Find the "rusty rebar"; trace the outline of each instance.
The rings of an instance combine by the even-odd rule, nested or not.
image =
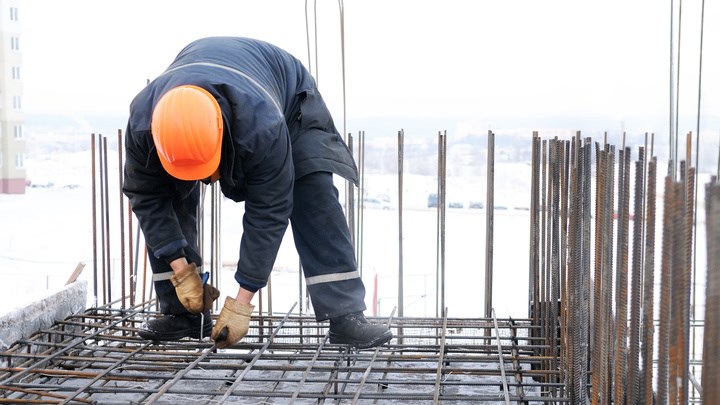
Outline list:
[[[634,217],[633,226],[630,307],[630,326],[628,359],[627,388],[627,403],[632,404],[637,404],[639,400],[640,380],[640,363],[641,307],[642,302],[641,287],[643,252],[642,238],[644,221],[643,217],[644,195],[644,170],[645,152],[644,147],[639,147],[638,159],[635,163],[635,172],[633,206],[633,213]]]
[[[720,403],[720,358],[720,305],[720,185],[715,177],[712,182],[706,185],[705,190],[707,264],[706,285],[705,325],[704,330],[703,353],[702,386],[702,399],[704,404],[715,404]]]
[[[626,402],[625,394],[627,374],[627,336],[628,268],[628,241],[630,178],[630,165],[631,149],[628,147],[620,151],[620,168],[619,199],[618,210],[619,214],[618,223],[617,257],[615,297],[616,317],[615,323],[614,366],[614,392],[613,399],[615,404],[622,404]]]
[[[642,334],[642,372],[640,396],[637,403],[644,404],[652,404],[653,398],[653,362],[655,329],[654,325],[655,285],[655,247],[657,182],[657,158],[653,156],[648,166],[648,172],[646,210],[646,223],[645,254],[643,286],[643,311]]]

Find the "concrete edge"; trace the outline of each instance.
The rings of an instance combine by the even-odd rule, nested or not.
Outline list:
[[[86,309],[87,297],[87,280],[80,280],[65,286],[60,290],[48,296],[33,302],[23,307],[18,308],[0,316],[0,350],[6,350],[19,340],[29,337],[37,331],[51,327],[57,321],[63,320],[71,315],[79,313]]]

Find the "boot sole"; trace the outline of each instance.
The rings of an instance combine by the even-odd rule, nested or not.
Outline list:
[[[177,330],[172,333],[167,333],[161,334],[148,330],[139,329],[138,335],[145,340],[162,341],[166,341],[179,340],[186,337],[200,339],[201,337],[198,327],[187,329]],[[202,337],[209,337],[212,332],[212,323],[209,326],[204,328],[203,331]]]
[[[331,332],[329,334],[329,340],[331,344],[345,344],[360,349],[365,349],[380,346],[388,342],[394,338],[392,331],[389,330],[384,333],[380,335],[369,341],[362,341],[354,340],[344,335],[339,334]]]

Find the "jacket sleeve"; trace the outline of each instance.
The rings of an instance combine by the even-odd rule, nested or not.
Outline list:
[[[236,279],[245,289],[256,290],[265,286],[272,270],[278,251],[287,228],[293,205],[294,170],[287,126],[283,122],[273,127],[274,135],[257,135],[266,139],[274,139],[274,141],[254,153],[252,158],[242,163],[246,178],[246,188],[245,213],[243,219],[243,230]]]
[[[148,131],[133,133],[129,124],[126,133],[126,159],[124,167],[123,193],[128,197],[132,209],[138,220],[148,246],[154,253],[157,258],[172,256],[188,244],[183,234],[173,207],[173,199],[178,197],[178,191],[170,177],[163,169],[154,151],[151,135]]]

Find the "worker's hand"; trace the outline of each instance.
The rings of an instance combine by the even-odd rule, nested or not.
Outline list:
[[[206,283],[207,284],[203,284],[203,305],[202,312],[204,312],[211,309],[213,302],[219,297],[220,293],[218,289],[211,285]]]
[[[216,343],[217,348],[225,348],[233,345],[240,341],[248,332],[250,319],[255,305],[240,303],[234,299],[228,296],[213,329],[211,336]]]
[[[196,314],[203,312],[204,306],[204,290],[202,281],[197,271],[195,263],[190,263],[175,273],[170,279],[175,288],[179,300],[184,307],[191,313]]]

